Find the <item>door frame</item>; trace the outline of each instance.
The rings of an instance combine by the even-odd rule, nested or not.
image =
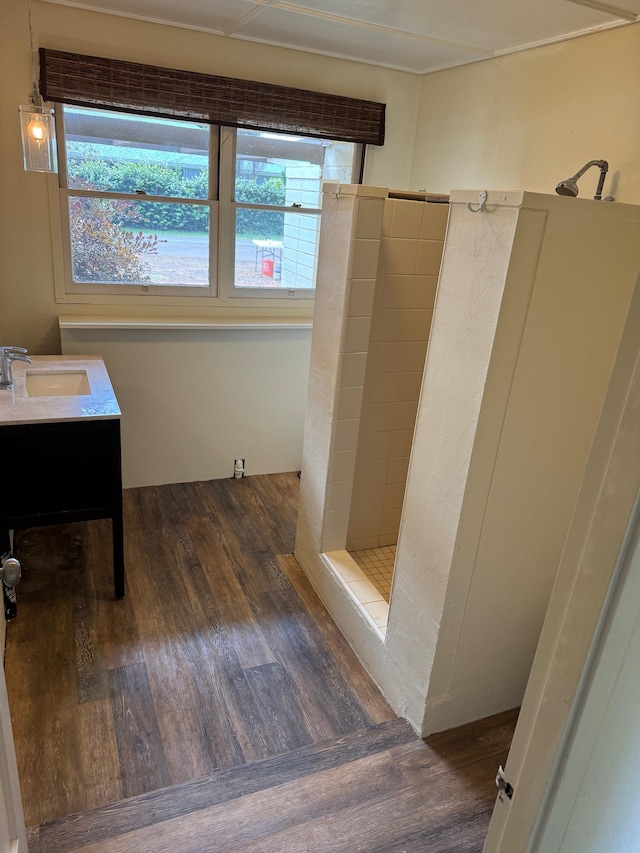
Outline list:
[[[0,826],[0,853],[27,853],[27,840],[17,767],[4,669],[4,658],[6,627],[4,612],[0,616],[0,650],[2,657],[0,664],[0,814],[6,818],[6,826]]]
[[[620,579],[633,528],[640,487],[640,456],[637,437],[640,433],[640,344],[637,333],[640,324],[640,282],[634,293],[573,519],[570,527],[505,770],[506,780],[514,787],[512,799],[499,794],[482,853],[524,853],[532,848],[565,747],[573,730],[579,702],[587,681],[591,663],[601,643],[603,626]]]

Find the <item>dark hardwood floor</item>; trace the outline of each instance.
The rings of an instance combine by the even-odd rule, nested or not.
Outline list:
[[[26,571],[18,592],[18,618],[8,625],[6,673],[31,853],[144,851],[296,851],[480,851],[495,796],[493,779],[509,745],[516,716],[507,714],[422,741],[390,709],[327,614],[292,556],[298,485],[295,473],[127,490],[124,495],[127,596],[119,602],[112,597],[110,523],[101,521],[23,531],[16,535],[16,551]]]

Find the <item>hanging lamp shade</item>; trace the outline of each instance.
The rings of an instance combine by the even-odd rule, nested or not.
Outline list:
[[[28,105],[19,105],[24,164],[24,170],[42,172],[57,172],[56,140],[54,115],[53,110],[44,108],[40,99],[36,95],[35,101]],[[40,100],[40,104],[36,102]]]
[[[30,104],[19,106],[24,165],[25,170],[40,172],[57,172],[57,157],[55,124],[53,110],[45,108],[38,84],[33,36],[31,0],[28,0],[28,17],[29,43],[31,58],[33,82],[33,87],[29,97]]]

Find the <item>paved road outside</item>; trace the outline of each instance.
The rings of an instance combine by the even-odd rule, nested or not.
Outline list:
[[[170,236],[159,240],[156,253],[142,256],[153,284],[166,284],[207,285],[208,236],[201,234],[188,235]],[[236,286],[259,287],[280,287],[280,281],[272,277],[262,275],[260,265],[256,256],[256,246],[249,240],[239,240],[236,244],[236,273],[235,280]]]

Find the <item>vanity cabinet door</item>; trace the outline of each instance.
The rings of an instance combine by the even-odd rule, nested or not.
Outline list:
[[[119,420],[106,420],[89,423],[73,422],[7,426],[0,428],[0,434],[5,452],[0,456],[1,512],[10,527],[17,528],[84,518],[109,516],[120,489]],[[57,516],[49,522],[48,517]]]

